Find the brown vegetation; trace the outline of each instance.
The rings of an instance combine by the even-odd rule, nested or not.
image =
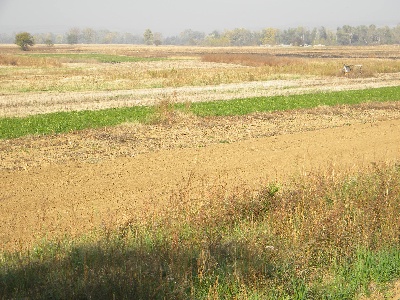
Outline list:
[[[281,66],[298,64],[302,64],[301,60],[297,58],[286,57],[267,54],[245,54],[233,54],[227,53],[225,54],[206,54],[202,56],[202,61],[210,62],[227,63],[243,65],[248,66]]]
[[[254,67],[264,67],[264,71],[271,74],[275,73],[311,75],[320,76],[339,76],[343,75],[340,71],[339,66],[342,67],[343,59],[333,58],[298,57],[293,56],[262,54],[230,54],[207,54],[202,57],[202,61],[235,64]],[[371,77],[383,73],[398,72],[400,64],[397,60],[388,60],[364,58],[349,59],[357,64],[363,66],[362,72],[350,72],[349,77]]]
[[[8,66],[31,67],[61,67],[62,63],[59,61],[55,59],[50,58],[26,56],[18,55],[4,54],[0,54],[0,66]]]

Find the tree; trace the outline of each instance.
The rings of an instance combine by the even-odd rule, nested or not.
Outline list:
[[[254,41],[252,32],[246,29],[242,28],[234,28],[236,29],[227,32],[227,35],[229,38],[231,46],[242,46],[253,45],[258,44]]]
[[[342,28],[338,27],[336,35],[337,35],[337,41],[339,45],[351,45],[356,41],[358,41],[358,34],[357,36],[354,32],[354,28],[353,27],[348,25],[344,25]]]
[[[204,41],[205,35],[203,32],[195,31],[194,31],[191,29],[187,29],[180,33],[180,36],[181,44],[186,45],[190,45],[194,46],[195,45],[199,45]]]
[[[80,35],[80,29],[78,28],[71,28],[67,34],[67,43],[71,45],[78,44]]]
[[[47,39],[43,42],[48,46],[50,47],[54,46],[54,43],[52,39]]]
[[[274,28],[266,28],[262,30],[261,35],[261,41],[260,41],[262,45],[275,45],[276,43],[276,39],[278,30]]]
[[[146,29],[143,35],[145,44],[150,45],[152,45],[154,42],[154,36],[151,30],[150,29]]]
[[[161,33],[157,32],[156,31],[153,35],[154,43],[154,45],[158,46],[162,44],[162,42],[163,38]]]
[[[23,32],[18,34],[15,36],[15,44],[17,44],[23,51],[27,51],[28,50],[28,46],[32,46],[35,44],[33,36],[29,33],[27,32]]]
[[[391,30],[388,26],[384,26],[386,27],[380,28],[377,30],[379,35],[379,39],[382,45],[383,44],[393,44],[393,39],[392,41],[393,35]]]
[[[96,41],[96,33],[94,29],[90,28],[86,28],[84,29],[83,29],[81,34],[83,39],[84,43],[89,44],[94,44]]]
[[[328,33],[327,29],[323,26],[316,29],[314,44],[327,44],[328,40]]]
[[[229,46],[230,42],[229,37],[222,33],[216,30],[215,30],[209,34],[205,37],[204,44],[208,46],[216,47],[220,47]]]

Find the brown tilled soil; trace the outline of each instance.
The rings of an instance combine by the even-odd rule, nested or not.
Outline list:
[[[169,204],[172,195],[189,188],[194,202],[201,191],[223,186],[226,191],[238,186],[244,186],[256,189],[270,180],[284,181],[295,175],[306,175],[312,172],[346,173],[356,171],[375,163],[400,161],[400,101],[381,104],[368,104],[350,107],[321,107],[310,110],[258,114],[242,117],[210,118],[205,119],[171,113],[167,115],[164,123],[155,125],[125,124],[115,127],[42,137],[27,137],[19,139],[0,141],[0,178],[2,185],[0,191],[0,249],[17,249],[27,247],[39,239],[81,234],[92,229],[122,224],[130,219],[151,218]]]

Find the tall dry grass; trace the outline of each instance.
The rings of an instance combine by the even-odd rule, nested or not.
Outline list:
[[[229,191],[225,185],[205,185],[202,192],[195,194],[190,177],[171,197],[170,203],[161,207],[155,202],[118,227],[108,227],[77,240],[46,242],[27,253],[1,254],[0,291],[5,298],[99,298],[172,299],[352,299],[370,289],[372,280],[381,280],[380,284],[399,276],[400,259],[398,249],[400,234],[400,165],[379,165],[358,174],[337,175],[333,171],[294,178],[286,183],[269,183],[266,187],[256,191],[240,187]],[[384,276],[373,274],[388,270]]]
[[[244,53],[242,54],[235,53],[231,54],[207,54],[202,56],[202,61],[209,62],[227,63],[236,64],[255,67],[264,66],[280,66],[300,64],[302,63],[302,59],[296,58],[287,57],[272,55],[264,54],[258,54]]]
[[[0,54],[0,65],[5,66],[31,67],[44,67],[42,68],[51,67],[60,67],[63,65],[62,64],[59,60],[51,58],[42,57],[26,56],[6,54]]]
[[[291,74],[306,75],[329,76],[343,76],[341,70],[344,64],[357,64],[363,66],[362,71],[355,74],[351,73],[350,77],[370,77],[378,74],[399,72],[400,68],[400,63],[398,60],[377,58],[367,58],[363,57],[359,58],[322,58],[310,56],[299,57],[282,54],[278,55],[264,54],[255,54],[243,53],[241,54],[231,53],[207,54],[202,56],[202,61],[232,64],[255,67],[262,67],[264,71],[270,74]]]
[[[143,217],[132,219],[119,227],[124,237],[141,230],[139,224],[151,232],[167,232],[164,241],[172,253],[185,253],[185,249],[192,249],[180,259],[186,267],[176,262],[173,254],[168,267],[162,267],[175,279],[179,286],[190,285],[192,298],[213,299],[223,299],[227,296],[251,300],[251,295],[265,299],[323,299],[329,291],[331,299],[351,299],[361,292],[361,284],[367,292],[372,278],[357,279],[360,274],[349,274],[348,282],[340,288],[336,285],[335,268],[350,268],[349,264],[356,263],[361,248],[372,253],[398,248],[400,241],[400,165],[376,165],[368,170],[363,170],[356,174],[338,174],[336,170],[296,177],[285,183],[271,182],[263,189],[256,191],[239,186],[233,191],[228,191],[226,185],[206,186],[199,195],[192,190],[190,178],[171,198],[169,204],[161,210],[153,210],[149,217],[150,222],[144,222]],[[366,264],[360,272],[370,272]]]

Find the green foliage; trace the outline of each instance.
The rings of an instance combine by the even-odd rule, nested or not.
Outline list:
[[[95,111],[61,112],[48,114],[36,115],[24,118],[0,118],[0,139],[10,138],[14,138],[27,135],[35,135],[60,133],[89,128],[95,128],[120,124],[126,122],[144,121],[153,110],[151,107],[135,107],[131,108],[110,109]]]
[[[237,99],[229,101],[201,102],[192,104],[191,107],[192,112],[200,116],[221,116],[244,115],[257,112],[267,112],[307,108],[312,108],[324,105],[330,106],[341,105],[348,105],[359,104],[365,102],[372,102],[395,101],[400,100],[400,87],[387,87],[383,88],[334,92],[298,95],[263,97]]]
[[[278,192],[280,188],[278,184],[272,183],[270,183],[267,188],[266,190],[268,195],[271,197],[274,197],[277,192]]]
[[[33,36],[29,33],[27,32],[24,32],[16,34],[15,39],[15,44],[17,44],[23,51],[27,51],[28,50],[28,46],[32,46],[35,44]]]

